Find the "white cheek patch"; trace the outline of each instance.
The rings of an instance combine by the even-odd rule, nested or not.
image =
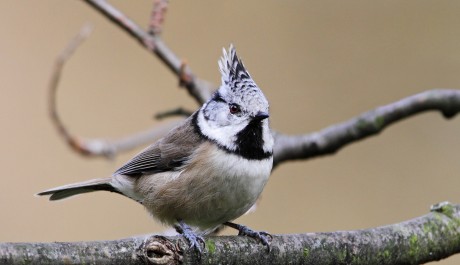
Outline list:
[[[219,128],[218,127],[218,125],[223,126],[228,126],[230,123],[228,119],[227,118],[227,113],[223,112],[224,111],[219,111],[219,112],[216,116],[216,120],[219,121],[224,121],[219,124],[209,124],[208,122],[208,125],[213,127],[215,129]]]
[[[203,134],[207,137],[215,141],[225,147],[231,150],[235,150],[237,146],[234,143],[236,135],[239,131],[243,130],[246,124],[242,123],[230,126],[218,126],[221,125],[217,123],[213,124],[213,121],[206,121],[201,110],[198,114],[197,120],[198,126]],[[217,118],[224,120],[227,118],[225,117],[219,117]],[[226,115],[225,113],[218,115]]]

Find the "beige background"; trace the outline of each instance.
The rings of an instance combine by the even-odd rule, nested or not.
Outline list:
[[[70,129],[85,137],[117,138],[158,125],[151,117],[156,112],[180,106],[198,108],[185,91],[177,87],[178,81],[164,66],[129,37],[81,1],[43,0],[2,0],[0,4],[0,116],[2,123],[0,134],[2,181],[0,197],[0,241],[65,241],[114,239],[164,230],[139,205],[127,199],[109,193],[96,193],[56,203],[32,195],[53,186],[109,175],[137,151],[125,154],[112,161],[84,158],[70,151],[57,135],[47,115],[46,88],[55,56],[87,21],[96,26],[93,34],[66,66],[58,97],[60,113]],[[164,30],[164,39],[177,54],[186,59],[196,74],[216,83],[220,80],[217,63],[222,47],[234,43],[250,72],[271,102],[272,127],[285,133],[308,133],[350,118],[367,110],[431,88],[460,88],[460,1],[229,1],[208,1],[171,1]],[[460,203],[460,122],[458,117],[446,122],[438,113],[427,113],[394,125],[378,136],[347,147],[334,156],[284,164],[274,171],[257,212],[236,220],[253,228],[278,233],[294,233],[368,228],[402,221],[427,213],[431,204],[446,200]],[[152,1],[110,1],[141,25],[147,25]],[[460,257],[454,257],[440,264],[458,264]]]

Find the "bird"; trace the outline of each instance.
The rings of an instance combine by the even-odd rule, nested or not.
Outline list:
[[[254,238],[270,249],[271,235],[266,232],[253,230],[246,226],[231,222],[244,214],[256,203],[270,176],[273,164],[273,151],[274,141],[269,124],[269,103],[262,91],[256,84],[238,56],[234,47],[230,45],[228,52],[224,47],[222,57],[218,63],[221,75],[221,85],[199,109],[160,139],[143,150],[108,177],[62,186],[41,192],[36,195],[50,195],[50,201],[59,200],[79,194],[97,191],[107,191],[120,194],[140,203],[159,222],[172,227],[188,241],[189,249],[194,248],[201,254],[205,245],[204,236],[224,226],[231,227],[239,231],[238,235],[248,236]]]

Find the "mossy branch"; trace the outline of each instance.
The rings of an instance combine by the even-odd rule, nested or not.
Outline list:
[[[283,235],[273,236],[270,254],[266,248],[252,239],[242,236],[215,236],[206,238],[206,249],[199,261],[193,251],[188,251],[187,245],[181,237],[169,237],[149,235],[111,241],[38,243],[0,243],[0,264],[104,264],[255,264],[348,264],[352,265],[365,264],[421,264],[446,258],[460,252],[460,206],[444,202],[433,206],[429,214],[397,224],[363,230]]]

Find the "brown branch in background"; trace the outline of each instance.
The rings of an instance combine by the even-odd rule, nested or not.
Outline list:
[[[181,70],[182,62],[168,47],[159,36],[154,36],[150,35],[125,15],[114,7],[104,0],[83,0],[117,25],[123,30],[139,41],[139,43],[152,52],[182,81],[185,81],[184,86],[192,97],[196,100],[199,105],[203,104],[210,96],[216,87],[207,82],[203,82],[194,75],[188,66],[183,70]],[[188,78],[182,78],[182,75],[186,75]]]
[[[79,46],[89,35],[91,31],[91,27],[87,25],[83,27],[73,40],[71,40],[66,48],[61,53],[56,60],[49,86],[49,112],[51,117],[52,123],[56,128],[59,133],[73,150],[80,154],[87,156],[102,156],[107,158],[111,158],[118,153],[127,151],[137,147],[149,144],[165,135],[170,130],[178,124],[178,121],[170,122],[142,132],[115,140],[97,139],[84,139],[73,134],[69,130],[64,124],[57,110],[56,97],[59,82],[64,65]]]
[[[379,133],[390,124],[428,110],[440,110],[446,118],[453,117],[460,109],[460,90],[452,89],[436,89],[414,95],[401,100],[362,114],[345,122],[328,127],[320,131],[307,134],[290,136],[275,132],[274,165],[291,160],[306,159],[334,153],[346,145]],[[53,122],[60,134],[73,149],[79,153],[85,155],[112,157],[118,153],[151,143],[162,136],[178,122],[154,128],[142,133],[111,141],[98,139],[84,140],[71,134],[63,124],[56,109],[56,93],[62,70],[65,63],[90,32],[89,27],[84,27],[77,36],[59,56],[56,62],[50,84],[49,103],[50,114]],[[189,111],[180,108],[175,110],[159,113],[156,118],[162,118],[174,115],[190,115]],[[186,63],[182,62],[180,68],[184,69]]]
[[[165,111],[164,112],[160,112],[155,115],[155,119],[161,120],[162,119],[175,116],[190,117],[193,113],[194,112],[181,107],[179,107],[174,109]]]
[[[49,106],[52,121],[59,133],[73,150],[80,154],[87,156],[102,156],[107,158],[111,158],[121,152],[127,151],[153,142],[165,135],[169,130],[176,126],[178,122],[172,122],[137,134],[114,140],[98,139],[83,139],[71,134],[67,128],[63,123],[58,113],[56,105],[56,94],[62,70],[65,63],[89,33],[89,30],[85,28],[75,39],[70,42],[68,46],[59,56],[56,63],[50,83]],[[179,77],[180,84],[186,87],[192,97],[200,104],[206,101],[214,87],[211,83],[194,77],[189,68],[183,61],[178,59],[175,55],[162,41],[157,35],[150,35],[119,11],[104,0],[86,0],[87,3],[94,7],[105,16],[118,25],[126,32],[135,38],[147,49],[154,52],[162,61],[170,69]],[[157,33],[161,31],[161,27],[167,7],[167,0],[155,0],[153,13],[151,21],[150,30]],[[178,114],[185,115],[185,110],[180,113],[163,113],[159,118]]]
[[[169,1],[167,0],[154,0],[153,3],[153,7],[150,19],[149,26],[149,31],[148,29],[149,34],[156,36],[160,35],[162,31],[162,28],[168,6]]]
[[[178,75],[179,77],[179,86],[183,87],[186,86],[187,83],[191,82],[191,76],[187,74],[187,63],[185,59],[183,60],[182,60],[179,73]]]
[[[0,264],[59,264],[63,263],[74,264],[213,264],[293,264],[320,265],[339,264],[362,265],[375,264],[384,265],[407,264],[421,264],[446,258],[460,251],[459,233],[460,229],[460,206],[445,202],[433,206],[429,214],[397,224],[363,230],[283,235],[274,235],[271,244],[271,251],[267,253],[266,248],[253,239],[243,236],[206,236],[206,248],[199,261],[194,251],[190,251],[182,236],[168,237],[153,235],[147,235],[111,241],[35,243],[0,243]]]
[[[460,111],[460,90],[454,89],[434,89],[413,95],[393,103],[375,109],[362,114],[345,122],[328,127],[318,132],[301,135],[290,136],[279,133],[275,133],[274,165],[277,165],[285,161],[310,158],[334,153],[343,147],[356,141],[361,140],[379,133],[389,125],[406,118],[426,111],[435,110],[440,111],[445,118],[451,118]]]
[[[275,133],[274,162],[275,166],[283,162],[300,159],[306,159],[334,153],[343,147],[349,144],[380,132],[389,125],[397,121],[428,110],[440,110],[446,118],[454,115],[460,110],[460,90],[438,89],[424,92],[362,114],[346,122],[328,127],[318,132],[291,136],[280,133]],[[161,40],[158,36],[153,36],[147,33],[127,17],[104,0],[83,0],[93,7],[140,42],[145,47],[152,51],[174,72],[198,103],[202,104],[210,95],[213,85],[194,76],[185,62],[178,59]],[[138,146],[123,144],[123,149],[116,149],[117,141],[115,141],[108,147],[99,143],[91,145],[99,148],[97,152],[92,151],[88,153],[109,156],[121,151],[133,148]],[[75,138],[67,138],[68,143],[83,153],[87,153],[88,147],[82,148],[83,144]],[[143,142],[153,142],[154,137],[148,140],[148,136]],[[65,128],[61,126],[57,129],[65,132]],[[58,79],[54,78],[52,82],[56,83]],[[139,143],[136,141],[122,141],[127,142]],[[159,8],[159,4],[154,7]]]
[[[72,135],[63,123],[58,113],[56,105],[56,95],[58,86],[63,68],[64,64],[76,50],[79,46],[90,34],[92,29],[90,25],[85,25],[80,31],[69,43],[65,49],[61,52],[56,60],[52,74],[49,86],[49,111],[51,118],[52,122],[55,126],[57,128],[58,132],[72,148],[80,154],[87,155],[88,151],[84,147],[80,139]]]
[[[114,155],[128,151],[138,147],[143,147],[153,143],[165,135],[180,123],[180,121],[173,121],[166,123],[159,126],[153,127],[145,131],[131,135],[118,139],[102,142],[105,144],[103,149],[111,151],[111,155]],[[102,153],[96,155],[103,155],[103,151]],[[96,139],[92,141],[97,141]]]

